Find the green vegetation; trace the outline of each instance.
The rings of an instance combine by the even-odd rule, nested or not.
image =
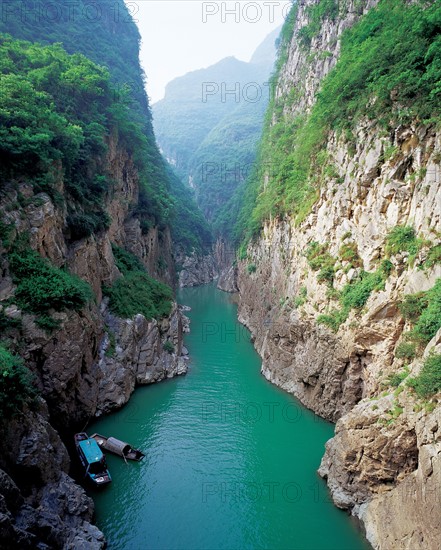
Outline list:
[[[413,325],[412,330],[405,334],[405,339],[419,346],[427,344],[435,335],[441,327],[441,279],[438,279],[433,288],[428,291],[406,296],[400,305],[400,310],[404,318],[410,321]]]
[[[340,249],[339,253],[339,257],[344,261],[348,261],[351,265],[351,266],[355,268],[362,267],[363,263],[359,255],[357,246],[355,242],[349,242],[343,244]]]
[[[320,324],[328,325],[332,330],[337,331],[341,324],[346,321],[352,309],[361,309],[366,303],[373,291],[383,289],[386,276],[379,270],[375,272],[362,271],[356,279],[346,285],[338,295],[339,300],[341,305],[341,309],[334,309],[328,314],[322,314],[318,316],[317,321]]]
[[[47,314],[43,314],[45,315],[40,315],[35,319],[35,323],[41,328],[49,333],[59,328],[61,324],[59,320],[55,319],[51,316]]]
[[[159,145],[167,157],[175,159],[175,173],[185,181],[191,180],[197,202],[206,218],[212,224],[214,234],[233,239],[234,227],[241,204],[240,196],[255,159],[266,108],[269,100],[269,90],[268,81],[275,52],[276,35],[272,32],[257,50],[249,64],[229,57],[205,69],[191,72],[174,80],[167,86],[165,98],[153,105],[154,123]],[[203,97],[203,90],[207,90],[207,96]],[[238,93],[227,93],[233,89]]]
[[[116,315],[123,318],[131,318],[137,314],[142,314],[148,319],[154,318],[159,319],[166,316],[171,312],[173,296],[172,290],[166,285],[156,280],[147,274],[141,261],[133,254],[118,246],[113,243],[112,248],[116,264],[122,275],[112,286],[103,288],[104,294],[109,297],[109,309]]]
[[[274,87],[257,160],[258,166],[240,196],[241,210],[235,232],[236,240],[248,240],[258,235],[265,220],[290,214],[299,224],[309,212],[317,197],[322,182],[337,177],[330,168],[325,146],[330,132],[335,131],[348,136],[362,116],[375,121],[386,130],[416,120],[437,124],[440,120],[441,88],[441,47],[440,28],[441,6],[439,2],[427,3],[420,2],[410,3],[400,0],[381,0],[376,8],[372,9],[342,35],[340,56],[336,66],[323,81],[316,102],[308,116],[289,117],[284,109],[285,98],[275,98]],[[324,19],[337,17],[336,1],[323,0],[310,8],[309,23],[300,34],[300,39],[306,47]],[[292,33],[293,23],[291,18],[283,32],[288,36]],[[282,51],[279,59],[284,59],[287,51]],[[264,187],[264,174],[270,177]],[[271,166],[271,170],[265,170],[265,166]],[[394,234],[393,238],[405,235]]]
[[[96,8],[101,15],[95,20],[88,16],[91,8],[89,0],[80,0],[73,5],[57,4],[56,17],[41,17],[51,12],[45,0],[21,0],[21,9],[9,11],[7,18],[0,19],[0,31],[19,39],[43,43],[45,47],[1,38],[2,78],[0,121],[13,128],[1,138],[6,138],[0,147],[0,163],[10,176],[20,176],[26,168],[31,174],[36,191],[46,191],[58,206],[65,200],[57,190],[56,182],[59,176],[53,162],[61,160],[65,184],[70,196],[66,202],[69,209],[68,224],[72,241],[106,229],[111,221],[104,207],[106,199],[112,194],[113,180],[107,172],[105,157],[109,137],[116,138],[132,156],[140,176],[139,200],[134,213],[139,217],[144,232],[157,224],[162,229],[166,223],[171,226],[174,238],[188,251],[210,245],[211,237],[193,198],[182,182],[177,179],[159,153],[153,132],[152,119],[145,89],[145,78],[138,61],[140,34],[123,0],[101,0]]]
[[[163,350],[171,354],[175,352],[175,348],[173,343],[169,340],[167,340],[163,345]]]
[[[432,354],[424,362],[422,370],[418,376],[409,380],[407,384],[414,389],[418,396],[423,397],[427,397],[432,395],[441,391],[441,354]]]
[[[322,23],[327,19],[333,21],[337,18],[339,12],[337,0],[320,0],[318,3],[307,7],[306,12],[309,20],[308,24],[301,29],[298,34],[298,37],[303,48],[307,49],[310,45],[313,38],[317,36],[322,27]]]
[[[341,293],[340,301],[343,307],[343,309],[348,310],[355,308],[360,309],[365,305],[371,294],[375,290],[380,290],[384,288],[384,278],[380,272],[368,272],[362,271],[357,279],[344,287]]]
[[[118,246],[112,243],[112,250],[115,260],[116,265],[120,272],[124,275],[131,272],[136,271],[145,271],[145,267],[139,258],[133,254]]]
[[[345,322],[350,312],[346,310],[339,310],[335,309],[326,314],[320,314],[317,318],[317,323],[326,325],[330,328],[335,332],[337,332],[341,324]]]
[[[438,264],[441,264],[441,245],[436,245],[429,249],[428,255],[424,263],[424,268],[431,268]]]
[[[0,89],[0,148],[1,170],[3,178],[15,178],[25,175],[32,180],[37,191],[46,191],[54,198],[56,183],[53,167],[56,161],[62,161],[65,185],[70,197],[67,202],[69,210],[68,222],[72,239],[82,238],[109,226],[110,220],[104,209],[104,198],[113,189],[111,180],[97,160],[106,152],[106,139],[117,128],[119,140],[133,156],[140,175],[140,195],[139,216],[160,224],[167,221],[172,202],[166,189],[166,176],[157,179],[152,187],[154,172],[147,138],[138,124],[133,122],[128,97],[121,94],[116,98],[109,73],[80,54],[68,55],[60,45],[44,46],[16,40],[0,34],[0,54],[2,58],[2,85]]]
[[[328,251],[328,243],[320,244],[317,242],[311,242],[308,247],[305,255],[312,270],[318,271],[317,278],[318,282],[323,283],[327,283],[332,289],[334,280],[336,259],[331,256]]]
[[[23,364],[22,360],[18,357],[10,353],[4,346],[0,344],[0,419],[8,419],[15,414],[21,411],[24,404],[31,402],[36,397],[37,393],[33,385],[33,377],[30,372]]]
[[[250,274],[252,274],[256,272],[257,270],[257,266],[253,263],[249,264],[248,264],[247,268],[247,272]]]
[[[167,168],[170,184],[170,191],[175,201],[175,206],[170,217],[171,232],[174,243],[179,246],[185,251],[190,252],[193,250],[199,253],[208,252],[211,248],[213,239],[211,230],[202,213],[197,206],[195,200],[192,190],[182,183],[171,168]]]
[[[395,356],[398,358],[410,360],[414,359],[416,354],[416,345],[410,342],[401,342],[397,347],[395,352]]]
[[[294,301],[294,306],[297,308],[302,306],[306,303],[307,299],[307,288],[303,286],[299,289],[298,294]]]
[[[408,367],[406,367],[400,372],[392,374],[387,380],[387,384],[390,386],[394,387],[398,387],[408,376],[410,372]]]
[[[308,245],[305,255],[309,264],[310,268],[314,271],[322,270],[330,267],[334,268],[336,261],[336,259],[331,256],[328,251],[328,243],[321,244],[315,241]]]
[[[109,338],[109,344],[105,352],[105,356],[108,358],[111,358],[115,356],[116,348],[116,340],[115,335],[112,331],[107,325],[105,328],[105,332],[106,332]]]
[[[393,255],[403,252],[407,252],[409,255],[409,264],[413,265],[416,257],[424,244],[423,240],[418,238],[414,229],[408,226],[395,226],[389,233],[386,239],[386,254]]]
[[[105,289],[105,293],[109,298],[109,309],[116,315],[122,318],[131,318],[138,314],[142,314],[148,319],[154,318],[159,319],[169,315],[171,311],[173,295],[171,289],[167,286],[157,281],[144,272],[135,271],[127,274],[116,281],[110,289]]]
[[[9,257],[10,267],[17,287],[14,300],[23,310],[38,314],[47,315],[49,310],[62,311],[68,309],[81,310],[93,296],[90,286],[79,278],[61,269],[57,268],[31,249],[23,249],[14,251]],[[43,316],[40,320],[40,324],[48,323]]]
[[[19,319],[15,319],[10,317],[5,314],[3,310],[0,310],[0,333],[3,333],[7,331],[7,330],[16,329],[21,327],[21,322]]]

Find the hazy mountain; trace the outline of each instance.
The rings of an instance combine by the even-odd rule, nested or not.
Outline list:
[[[215,224],[220,210],[234,191],[244,180],[255,157],[256,146],[260,135],[264,116],[269,97],[268,81],[276,54],[275,43],[279,30],[270,34],[257,49],[249,64],[230,56],[207,68],[191,72],[174,80],[167,86],[165,98],[152,106],[155,132],[161,149],[180,175],[194,188],[198,202],[207,218]]]

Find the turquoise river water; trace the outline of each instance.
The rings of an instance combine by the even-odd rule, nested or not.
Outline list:
[[[191,306],[191,333],[185,337],[191,356],[190,370],[186,376],[138,389],[124,409],[90,424],[88,431],[118,437],[146,451],[147,457],[140,463],[126,463],[117,457],[107,456],[113,482],[101,491],[91,493],[96,505],[97,523],[108,539],[110,549],[212,550],[219,549],[365,550],[370,548],[349,516],[332,505],[325,483],[316,474],[326,441],[333,435],[333,427],[303,407],[289,395],[267,382],[260,374],[260,359],[252,345],[249,332],[237,323],[237,309],[230,296],[210,286],[181,290],[179,302]]]

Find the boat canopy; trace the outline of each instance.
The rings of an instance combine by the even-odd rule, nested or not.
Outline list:
[[[126,455],[131,449],[130,445],[113,437],[109,437],[107,440],[106,445],[107,450],[113,452],[122,456]]]
[[[104,456],[101,450],[95,440],[91,439],[87,439],[79,442],[79,446],[83,452],[86,459],[89,464],[102,461]]]

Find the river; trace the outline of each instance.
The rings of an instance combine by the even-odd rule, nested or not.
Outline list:
[[[121,438],[146,451],[147,455],[143,462],[126,464],[119,457],[109,456],[107,461],[114,481],[101,491],[92,493],[96,506],[97,523],[107,537],[110,549],[212,550],[219,549],[365,550],[370,548],[349,516],[332,505],[325,483],[316,475],[326,440],[333,436],[333,425],[324,421],[303,407],[289,395],[267,382],[260,374],[260,359],[252,345],[249,332],[237,322],[237,308],[230,296],[210,285],[180,291],[179,302],[190,306],[191,333],[186,336],[186,344],[192,354],[188,375],[162,383],[137,389],[127,406],[118,412],[98,420],[88,427],[89,433],[97,432]]]

